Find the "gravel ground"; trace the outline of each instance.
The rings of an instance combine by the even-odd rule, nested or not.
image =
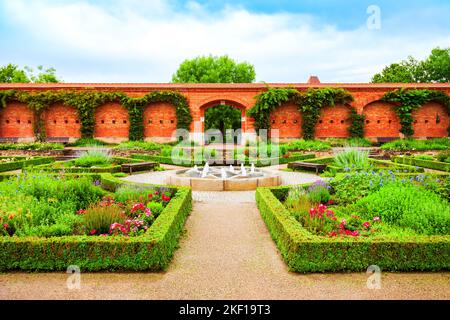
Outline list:
[[[0,274],[0,299],[446,299],[450,299],[450,273],[382,273],[381,290],[367,289],[366,283],[369,275],[364,273],[300,274],[289,272],[268,232],[266,227],[260,216],[254,200],[254,191],[247,192],[194,192],[194,209],[186,223],[186,231],[180,242],[180,247],[176,252],[173,260],[166,272],[152,273],[81,273],[81,289],[68,290],[66,283],[69,276],[65,273],[10,273]],[[287,184],[314,181],[318,176],[304,174],[293,175],[283,171],[283,182]],[[153,179],[161,179],[161,172],[156,172],[149,181],[149,174],[134,175],[125,179],[156,184]]]

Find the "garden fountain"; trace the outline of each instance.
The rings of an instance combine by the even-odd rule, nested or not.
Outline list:
[[[255,168],[253,162],[249,168],[245,167],[243,163],[238,170],[232,165],[228,167],[222,166],[217,166],[211,167],[207,162],[203,168],[199,168],[196,164],[193,168],[173,171],[167,177],[166,184],[181,186],[190,186],[193,190],[204,191],[230,191],[253,190],[258,187],[267,186],[275,186],[279,185],[281,181],[279,175],[273,172]]]

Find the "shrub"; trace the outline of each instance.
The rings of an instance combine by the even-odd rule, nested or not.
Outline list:
[[[114,197],[115,201],[124,203],[129,202],[144,202],[148,201],[148,195],[152,193],[154,191],[151,189],[145,189],[141,187],[137,186],[128,185],[124,185],[119,187],[118,187],[114,195]]]
[[[366,217],[371,219],[375,216],[379,216],[386,223],[406,228],[409,228],[419,233],[431,235],[446,235],[450,234],[450,207],[447,202],[435,194],[419,186],[408,183],[397,182],[386,185],[382,187],[377,191],[358,201],[355,205],[356,210]]]
[[[434,157],[430,155],[415,155],[414,158],[421,160],[430,160],[430,161],[434,160]]]
[[[446,150],[438,153],[436,157],[438,161],[443,162],[450,163],[450,150]]]
[[[315,151],[330,150],[331,148],[330,144],[324,141],[316,140],[308,140],[301,139],[297,140],[291,141],[288,143],[283,145],[287,152],[288,151],[296,150],[301,151]]]
[[[363,138],[354,137],[352,138],[346,138],[348,139],[342,138],[329,138],[325,140],[328,143],[333,147],[368,147],[372,146],[372,144],[370,140]]]
[[[344,169],[344,171],[357,170],[363,170],[369,168],[370,164],[368,155],[368,151],[364,151],[355,149],[347,149],[338,153],[334,158],[334,164],[338,167]]]
[[[82,167],[88,167],[111,164],[110,163],[112,162],[112,157],[107,153],[103,151],[97,150],[89,150],[84,153],[78,158],[74,160],[74,164],[77,166]]]
[[[115,147],[113,148],[116,150],[123,151],[134,150],[147,151],[160,150],[163,148],[168,149],[171,147],[165,145],[154,142],[140,141],[127,141],[121,143]]]
[[[152,201],[147,204],[147,208],[149,208],[154,216],[157,217],[158,217],[161,212],[163,211],[164,207],[162,203],[160,202]]]
[[[80,147],[93,147],[104,146],[109,145],[105,142],[94,138],[79,138],[81,139],[77,139],[74,143],[70,143],[69,146]]]

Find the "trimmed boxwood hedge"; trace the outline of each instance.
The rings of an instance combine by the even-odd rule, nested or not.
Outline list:
[[[157,155],[139,154],[133,154],[131,157],[135,159],[149,160],[164,164],[176,165],[186,167],[190,167],[196,164],[193,160],[188,159],[184,159],[183,163],[174,163],[171,157],[166,157]],[[310,159],[315,158],[315,154],[302,154],[298,155],[294,155],[290,157],[286,158],[282,157],[278,158],[269,158],[264,161],[257,160],[255,164],[256,167],[260,167],[269,166],[278,161],[279,164],[283,164],[295,161]],[[250,165],[252,161],[247,158],[244,165]],[[205,161],[202,161],[201,165],[205,164]]]
[[[406,156],[396,156],[391,159],[396,163],[415,166],[416,166],[442,171],[450,172],[450,163],[436,161],[428,160],[417,159],[417,158]]]
[[[117,270],[131,270],[135,271],[150,270],[164,270],[168,265],[178,244],[178,240],[186,219],[192,208],[191,188],[178,187],[173,189],[176,194],[144,235],[136,237],[127,237],[119,236],[109,237],[71,236],[44,238],[28,237],[0,237],[0,271],[13,270],[45,271],[60,270],[65,270],[71,265],[77,265],[82,271]],[[119,185],[127,182],[116,179],[111,174],[102,174],[101,179],[109,182],[112,191]]]
[[[26,160],[26,157],[1,157],[4,158],[12,158],[16,159],[16,161],[1,163],[0,164],[0,172],[11,171],[15,170],[22,169],[29,166],[34,166],[52,163],[55,161],[55,157],[37,157],[30,159]]]
[[[296,221],[276,196],[282,198],[286,196],[289,188],[282,187],[280,188],[258,188],[256,192],[256,200],[260,213],[290,270],[303,273],[312,272],[365,271],[371,265],[377,265],[384,271],[409,271],[418,270],[427,271],[450,270],[450,236],[429,236],[407,237],[398,238],[385,236],[376,238],[330,238],[311,234]]]

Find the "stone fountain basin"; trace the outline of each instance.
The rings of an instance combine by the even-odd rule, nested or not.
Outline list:
[[[177,170],[172,172],[167,176],[166,183],[170,185],[191,187],[195,191],[245,191],[254,190],[258,187],[262,187],[277,186],[281,184],[281,179],[279,175],[272,172],[261,170],[257,171],[263,173],[263,176],[257,177],[237,177],[233,179],[210,178],[192,177],[183,175],[190,169],[183,169],[181,170]]]

